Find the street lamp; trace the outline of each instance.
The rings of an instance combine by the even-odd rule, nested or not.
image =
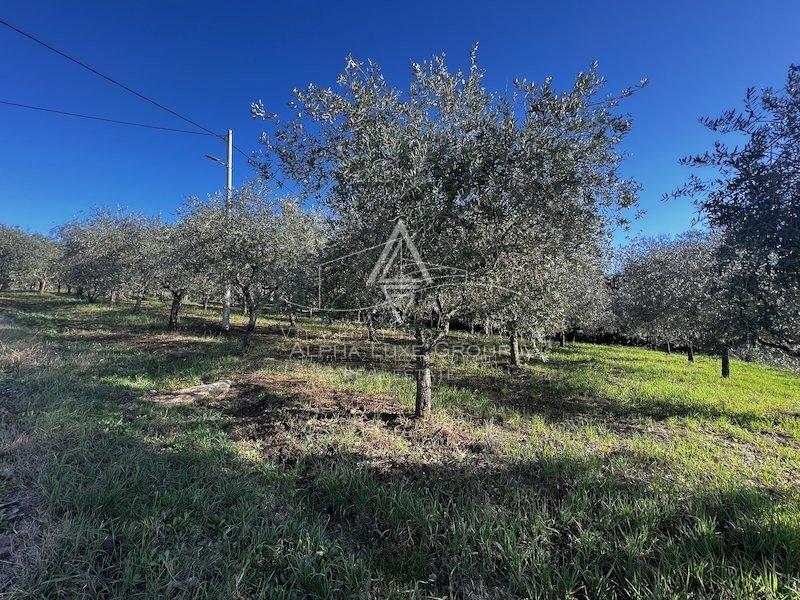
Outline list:
[[[206,154],[207,158],[225,167],[227,176],[226,181],[226,198],[225,205],[226,219],[229,217],[232,194],[232,158],[233,153],[232,130],[228,130],[226,141],[227,141],[227,161],[225,162],[216,157]],[[226,282],[221,319],[221,330],[229,333],[230,325],[231,290],[230,283]]]

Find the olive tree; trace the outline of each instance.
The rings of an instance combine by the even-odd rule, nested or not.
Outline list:
[[[715,173],[709,177],[693,175],[683,187],[673,193],[673,197],[688,196],[694,199],[702,217],[720,236],[717,258],[719,272],[724,274],[726,289],[721,292],[729,304],[719,334],[726,347],[739,343],[755,343],[782,350],[794,356],[800,356],[800,200],[800,66],[790,66],[784,87],[780,89],[768,88],[758,93],[753,87],[746,92],[743,109],[726,111],[716,118],[702,118],[701,123],[711,130],[732,138],[733,146],[717,141],[712,150],[682,159],[682,164],[703,168],[703,173]]]
[[[613,311],[613,297],[607,257],[604,253],[586,252],[582,260],[577,259],[570,262],[567,283],[566,303],[564,319],[560,332],[561,346],[565,344],[566,331],[570,331],[574,334],[581,332],[591,334],[607,333],[615,330],[617,326]]]
[[[16,228],[0,225],[0,291],[7,291],[20,277],[26,270],[24,250],[25,244],[25,233]]]
[[[638,338],[665,342],[669,350],[670,344],[680,343],[686,345],[688,361],[693,362],[693,348],[699,344],[715,347],[714,334],[722,317],[719,309],[725,304],[720,301],[719,278],[716,273],[714,237],[705,232],[689,232],[675,238],[663,237],[639,239],[621,252],[620,264],[614,278],[614,307],[619,326],[625,334]]]
[[[306,214],[295,199],[288,198],[275,201],[256,196],[251,198],[241,197],[235,200],[231,212],[228,233],[228,246],[232,262],[232,279],[241,290],[247,308],[248,322],[243,341],[243,352],[248,350],[256,325],[258,313],[265,303],[272,303],[281,298],[298,305],[290,299],[302,293],[307,289],[308,276],[325,241],[324,223],[316,214]]]
[[[275,199],[264,186],[252,181],[234,192],[229,202],[216,195],[205,202],[193,201],[187,220],[194,235],[193,253],[218,281],[232,281],[241,293],[248,317],[248,322],[243,341],[243,352],[248,350],[256,327],[258,314],[265,304],[274,302],[279,298],[290,300],[293,295],[305,290],[309,275],[317,261],[318,254],[326,239],[324,222],[318,214],[305,212],[298,201],[292,198]]]
[[[154,255],[157,260],[154,271],[158,286],[170,293],[171,301],[170,313],[167,325],[169,331],[176,330],[180,321],[180,312],[184,302],[190,291],[207,288],[210,281],[221,281],[220,226],[209,219],[206,202],[190,197],[178,211],[178,220],[168,225],[163,225],[154,229],[154,237],[150,241],[154,248]]]
[[[133,313],[138,314],[141,310],[142,302],[146,293],[158,285],[158,278],[161,267],[161,255],[163,251],[165,227],[159,220],[141,215],[128,215],[118,221],[119,232],[124,237],[120,255],[121,283],[122,290],[133,295],[135,299]]]
[[[60,246],[53,238],[36,233],[30,234],[15,228],[0,225],[0,290],[8,289],[12,284],[35,287],[40,293],[44,292],[50,282],[56,277],[60,254]]]
[[[358,308],[391,304],[397,320],[414,331],[417,393],[415,414],[426,418],[431,411],[430,352],[448,332],[450,317],[468,310],[476,286],[501,291],[485,305],[511,325],[530,313],[529,301],[551,292],[529,287],[531,281],[543,287],[565,249],[552,248],[550,237],[579,242],[604,230],[603,209],[632,204],[634,187],[617,176],[618,156],[614,148],[629,127],[628,120],[611,114],[617,100],[598,97],[603,82],[594,68],[578,76],[573,90],[559,95],[549,80],[540,87],[520,80],[510,96],[491,94],[485,89],[475,50],[467,73],[449,70],[442,57],[412,65],[412,83],[403,92],[388,85],[377,65],[349,59],[335,89],[312,85],[295,92],[290,107],[297,116],[282,124],[260,103],[253,104],[253,115],[277,121],[274,130],[262,136],[267,157],[276,160],[287,176],[323,201],[334,217],[333,246],[349,259],[344,267],[351,275],[338,281],[334,295],[353,297]],[[378,248],[402,228],[421,259],[401,263],[391,254],[392,284],[406,292],[379,302],[387,286],[363,289],[372,279],[375,257],[360,250]],[[264,175],[272,177],[271,162],[265,162]]]
[[[75,220],[58,227],[58,235],[63,251],[61,259],[61,272],[65,282],[76,289],[79,296],[83,296],[90,302],[94,302],[102,295],[119,290],[125,280],[123,263],[124,249],[126,241],[119,222],[125,217],[120,213],[113,213],[107,210],[100,209],[84,220]]]

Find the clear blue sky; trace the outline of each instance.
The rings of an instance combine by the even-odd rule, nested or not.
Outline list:
[[[648,214],[632,228],[650,234],[680,232],[690,227],[693,211],[688,201],[664,203],[659,198],[683,182],[689,171],[676,163],[680,156],[708,148],[713,137],[698,124],[697,117],[740,106],[746,87],[782,86],[790,62],[800,62],[800,3],[795,0],[702,2],[673,1],[445,2],[272,2],[145,0],[134,2],[29,0],[2,3],[1,18],[216,132],[233,129],[235,144],[247,152],[257,149],[261,124],[250,119],[249,102],[262,98],[269,107],[283,108],[293,88],[313,83],[333,85],[348,53],[380,63],[390,84],[406,88],[410,62],[446,52],[450,66],[465,66],[472,43],[478,41],[488,89],[505,91],[516,77],[537,81],[551,75],[559,86],[569,86],[575,74],[597,59],[612,93],[648,77],[651,84],[622,107],[633,115],[633,130],[624,147],[630,154],[623,171],[643,184],[641,203]],[[169,217],[187,196],[204,196],[224,187],[225,170],[204,157],[208,153],[224,158],[224,142],[211,137],[152,131],[54,115],[0,105],[0,222],[42,232],[102,205]],[[7,29],[0,26],[0,100],[175,128],[192,127]],[[234,186],[255,175],[239,154],[234,156]]]

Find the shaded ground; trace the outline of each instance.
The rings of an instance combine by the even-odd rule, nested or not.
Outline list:
[[[436,359],[435,416],[429,423],[412,419],[413,392],[403,335],[388,335],[380,342],[378,356],[393,360],[297,360],[290,357],[297,344],[312,355],[337,342],[372,349],[359,328],[301,320],[298,329],[267,315],[247,358],[238,354],[240,339],[213,335],[215,316],[190,309],[179,333],[161,331],[165,307],[149,304],[141,317],[127,315],[128,307],[88,306],[63,298],[17,295],[0,299],[0,555],[11,540],[11,553],[0,561],[0,590],[11,597],[226,598],[264,597],[575,598],[787,598],[800,596],[800,385],[789,375],[734,361],[734,379],[722,382],[714,362],[701,356],[694,366],[677,357],[633,349],[581,346],[555,350],[549,363],[530,363],[521,372],[441,353]],[[222,393],[203,395],[194,386],[230,380]],[[463,338],[496,346],[498,339]]]

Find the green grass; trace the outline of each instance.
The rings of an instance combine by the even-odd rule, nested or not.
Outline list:
[[[19,294],[0,296],[0,490],[0,535],[11,534],[15,552],[0,568],[0,592],[11,598],[253,598],[344,597],[409,598],[800,598],[800,380],[787,372],[733,360],[731,380],[720,379],[718,360],[702,356],[689,365],[685,357],[632,348],[581,345],[553,348],[548,362],[532,362],[516,373],[499,364],[441,352],[435,359],[434,418],[425,424],[412,420],[414,385],[404,335],[386,331],[384,341],[371,346],[358,326],[301,320],[296,330],[278,315],[263,317],[250,354],[240,356],[238,332],[230,340],[214,335],[216,315],[189,304],[178,334],[164,334],[168,305],[150,301],[141,315],[130,315],[130,306],[87,305],[66,297]],[[157,402],[158,393],[224,378],[233,381],[233,395],[221,402],[172,407]],[[289,358],[293,350],[331,358],[324,348],[348,347],[350,360],[305,361]],[[504,340],[454,333],[448,344],[496,345]]]

